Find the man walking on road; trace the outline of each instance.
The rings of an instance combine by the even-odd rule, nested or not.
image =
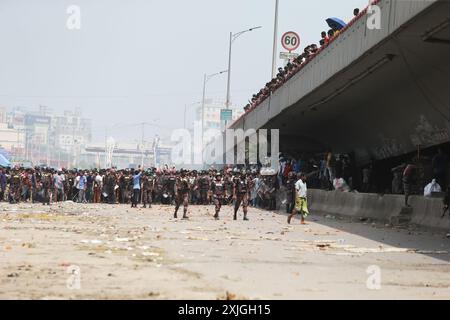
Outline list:
[[[307,205],[307,192],[306,175],[302,173],[300,173],[298,177],[300,179],[296,182],[295,186],[296,196],[295,203],[295,207],[293,211],[288,218],[288,224],[290,224],[292,219],[296,214],[300,214],[301,216],[301,224],[305,224],[305,218],[308,216],[309,212]]]

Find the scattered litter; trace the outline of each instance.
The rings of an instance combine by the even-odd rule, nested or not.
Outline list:
[[[102,241],[100,240],[95,239],[93,240],[81,240],[81,243],[90,244],[102,244]]]
[[[329,251],[329,252],[325,253],[329,255],[342,256],[356,256],[358,257],[363,255],[362,253],[358,253],[344,252],[334,252]]]
[[[12,274],[8,274],[7,277],[10,278],[14,278],[19,277],[19,274],[17,273],[10,273]]]
[[[226,291],[225,295],[220,296],[219,295],[218,300],[249,300],[248,298],[243,296],[239,296],[236,294],[232,293],[228,291]]]
[[[160,254],[156,252],[143,252],[142,255],[145,256],[159,256]]]
[[[200,237],[195,237],[189,236],[187,237],[186,238],[186,239],[191,240],[207,241],[209,241],[209,239],[205,237],[206,238]]]
[[[339,241],[333,240],[314,240],[314,243],[319,243],[330,244],[338,242]],[[302,242],[310,242],[306,240],[305,240]]]

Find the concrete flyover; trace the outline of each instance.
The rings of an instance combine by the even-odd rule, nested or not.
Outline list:
[[[258,106],[244,115],[231,125],[231,129],[280,129],[280,151],[295,154],[302,152],[321,152],[330,147],[337,153],[354,153],[359,164],[374,159],[385,159],[411,152],[420,147],[425,148],[450,141],[450,1],[422,0],[382,0],[377,4],[381,9],[381,29],[370,30],[367,26],[368,13],[358,19],[317,55],[280,88]]]

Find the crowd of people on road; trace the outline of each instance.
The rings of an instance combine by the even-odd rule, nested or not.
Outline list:
[[[315,156],[295,158],[285,155],[280,155],[280,166],[278,170],[257,166],[226,167],[220,170],[212,168],[208,170],[178,170],[174,167],[126,169],[60,170],[42,167],[28,168],[0,168],[0,201],[7,201],[12,204],[22,202],[42,203],[47,206],[54,202],[69,201],[84,203],[128,204],[136,208],[140,203],[144,209],[154,204],[175,205],[174,217],[177,217],[178,210],[183,206],[183,217],[187,218],[187,205],[214,205],[217,219],[222,205],[232,205],[235,209],[235,216],[241,206],[244,212],[244,219],[247,220],[248,207],[254,207],[270,210],[278,210],[284,204],[287,213],[302,212],[302,217],[307,216],[306,182],[310,188],[348,192],[379,193],[375,178],[379,173],[379,167],[376,172],[374,163],[358,168],[352,154],[335,154],[330,151]],[[423,192],[423,196],[430,197],[437,195],[444,198],[444,214],[449,210],[450,200],[450,188],[447,184],[449,158],[440,147],[431,162],[432,175],[428,183],[418,182],[424,167],[416,157],[391,169],[393,194],[405,194],[405,206],[409,206],[409,196]],[[417,193],[417,184],[422,191]]]
[[[276,210],[280,204],[279,195],[280,188],[275,170],[263,168],[257,166],[250,168],[227,167],[220,170],[213,169],[201,171],[170,168],[166,165],[163,169],[153,168],[144,170],[143,168],[118,170],[113,168],[98,170],[68,170],[64,169],[58,170],[43,167],[27,168],[0,168],[0,201],[7,201],[12,204],[23,202],[41,203],[47,205],[58,202],[69,201],[81,203],[127,204],[137,208],[139,204],[144,208],[150,207],[154,204],[175,205],[174,217],[177,218],[179,209],[183,206],[183,218],[187,218],[187,211],[188,205],[215,205],[215,216],[218,220],[221,207],[225,205],[234,206],[234,216],[236,220],[238,211],[241,206],[244,213],[244,220],[248,220],[248,207],[251,206],[269,210]],[[302,186],[302,195],[306,195],[306,180],[305,176],[300,173],[295,177],[295,183],[303,178],[305,182]],[[306,215],[306,196],[302,203],[302,212]],[[292,194],[292,199],[288,202],[295,202],[296,194]]]

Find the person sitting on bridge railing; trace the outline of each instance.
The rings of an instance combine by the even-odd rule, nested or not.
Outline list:
[[[328,32],[328,36],[330,40],[335,36],[335,31],[332,29],[331,28]]]
[[[320,51],[316,44],[311,44],[305,48],[303,53],[295,59],[285,68],[279,68],[278,71],[279,71],[275,78],[271,80],[270,84],[266,84],[265,88],[256,95],[255,99],[252,99],[251,106],[250,108],[245,108],[249,111],[255,108],[267,98],[273,92],[282,86],[288,80],[301,69],[303,65],[309,61],[316,54]],[[328,32],[322,31],[321,34],[320,46],[323,47],[327,45],[330,41],[338,36],[341,31],[337,29],[329,29]],[[352,21],[358,19],[361,15],[359,8],[354,8],[353,13],[354,17]]]
[[[321,36],[320,45],[323,46],[327,44],[328,44],[329,40],[329,37],[328,37],[326,32],[324,31],[322,31]]]

